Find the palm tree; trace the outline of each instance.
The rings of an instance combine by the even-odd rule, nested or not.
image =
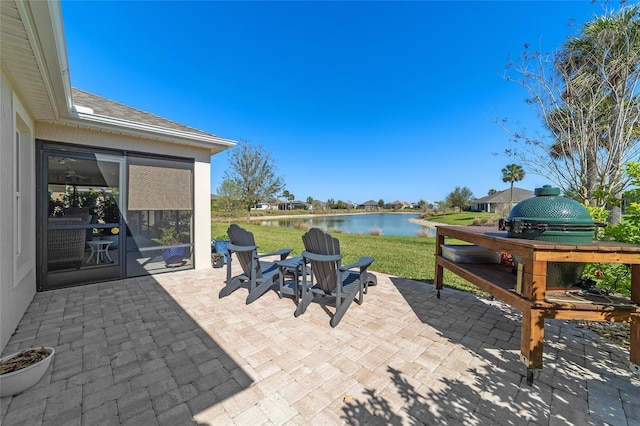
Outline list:
[[[521,181],[525,176],[525,171],[520,165],[516,164],[508,164],[502,171],[503,179],[502,177],[503,182],[510,182],[510,208],[513,208],[513,186],[514,182]]]
[[[596,18],[586,23],[577,37],[572,37],[565,43],[563,53],[557,63],[559,70],[564,71],[567,91],[562,95],[566,105],[579,106],[573,113],[578,113],[589,126],[586,131],[580,133],[581,137],[590,139],[581,142],[584,154],[582,167],[586,185],[582,194],[586,202],[595,205],[593,198],[595,191],[603,188],[618,194],[624,185],[621,170],[625,155],[640,140],[640,127],[637,122],[640,115],[640,101],[637,95],[637,84],[640,77],[640,6],[635,5]],[[552,148],[551,157],[575,156],[575,149],[566,149],[568,140],[559,140]],[[606,167],[598,166],[598,152],[606,153],[606,161],[601,161]],[[566,116],[570,118],[569,109],[565,111],[551,111],[559,118]],[[580,105],[587,105],[591,107],[589,111]]]
[[[292,210],[292,202],[295,198],[295,196],[287,190],[284,190],[282,196],[289,201],[289,205],[287,209]]]

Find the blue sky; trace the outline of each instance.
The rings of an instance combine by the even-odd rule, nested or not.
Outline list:
[[[532,129],[540,127],[534,112],[524,102],[524,89],[501,78],[509,56],[517,57],[526,44],[544,51],[554,50],[583,23],[602,12],[602,5],[589,1],[491,1],[355,2],[61,1],[72,86],[229,139],[246,139],[269,150],[290,192],[298,199],[339,200],[360,203],[369,200],[440,201],[457,186],[470,188],[476,197],[484,197],[489,189],[506,189],[500,170],[513,161],[502,154],[509,145],[509,136],[493,122],[499,116]],[[212,157],[212,193],[220,185],[229,157],[225,152]],[[517,186],[531,189],[552,182],[530,173]],[[573,31],[567,24],[575,19]]]

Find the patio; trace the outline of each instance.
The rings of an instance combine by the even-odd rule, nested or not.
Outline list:
[[[186,271],[37,293],[3,354],[38,344],[57,348],[52,365],[37,386],[13,398],[0,398],[2,425],[121,424],[129,425],[234,424],[466,424],[589,424],[640,425],[640,380],[628,369],[628,352],[590,331],[563,321],[547,322],[543,370],[536,372],[533,387],[526,385],[524,366],[519,362],[519,314],[501,303],[446,288],[438,300],[431,285],[377,273],[379,286],[371,288],[362,306],[353,304],[338,327],[332,330],[324,305],[313,303],[301,318],[293,318],[294,302],[270,291],[251,305],[245,305],[246,289],[241,289],[223,299],[217,298],[225,276],[225,268],[202,271]]]

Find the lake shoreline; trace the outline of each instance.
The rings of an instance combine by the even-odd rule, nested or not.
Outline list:
[[[258,220],[271,220],[288,219],[305,218],[319,217],[342,216],[360,215],[369,214],[420,214],[415,212],[388,212],[370,211],[372,212],[342,213],[327,213],[309,214],[293,215],[255,216],[251,216],[250,219],[251,221]],[[421,219],[410,219],[411,221],[416,220],[423,220]]]
[[[425,227],[434,229],[438,226],[444,225],[444,223],[437,222],[425,220],[424,219],[412,218],[413,219],[409,219],[409,221],[413,222]]]
[[[294,227],[301,223],[321,228],[336,229],[345,234],[366,234],[392,236],[419,236],[428,237],[435,236],[437,223],[421,219],[419,212],[412,211],[408,212],[384,212],[371,211],[367,212],[333,214],[316,214],[284,215],[264,216],[253,218],[251,222],[257,224]]]

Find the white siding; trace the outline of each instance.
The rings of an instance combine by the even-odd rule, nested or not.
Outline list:
[[[0,149],[2,153],[0,157],[0,242],[0,318],[0,349],[5,346],[36,292],[35,255],[35,178],[34,166],[35,158],[34,126],[33,121],[16,95],[6,74],[3,71],[0,75]],[[16,131],[20,136],[20,152],[18,156],[16,144]]]
[[[210,162],[197,161],[194,165],[194,232],[193,236],[194,244],[194,267],[197,269],[207,269],[212,267],[211,260],[211,215],[210,192]]]

